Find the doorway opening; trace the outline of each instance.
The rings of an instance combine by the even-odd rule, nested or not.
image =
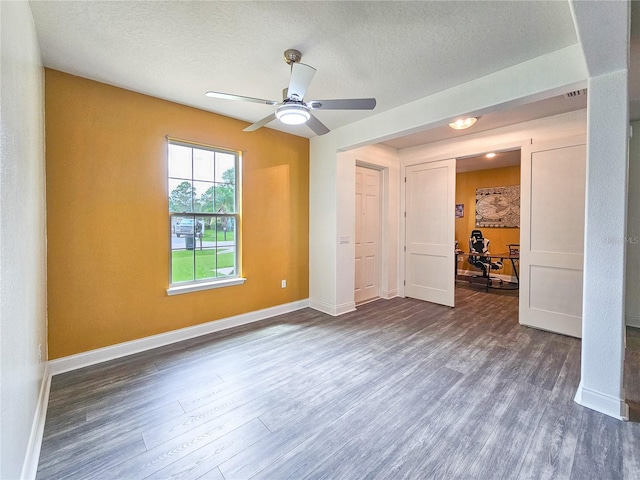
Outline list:
[[[463,286],[486,292],[490,291],[518,295],[519,285],[520,218],[521,149],[514,149],[509,151],[491,152],[456,159],[455,250],[455,269],[456,287]]]

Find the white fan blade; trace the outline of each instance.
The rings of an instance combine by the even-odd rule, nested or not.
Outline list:
[[[242,131],[249,132],[254,131],[267,124],[276,119],[275,113],[273,113],[246,128]]]
[[[297,100],[302,101],[307,90],[316,71],[313,67],[299,63],[292,63],[291,76],[288,91],[288,97],[292,99],[296,97]]]
[[[256,98],[223,93],[217,92],[209,91],[204,94],[208,97],[213,98],[217,98],[229,100],[238,100],[248,102],[264,104],[271,105],[276,105],[281,102],[276,101]]]
[[[318,136],[323,135],[329,132],[330,130],[321,122],[313,115],[311,113],[309,120],[308,119],[306,123]]]
[[[363,98],[361,99],[346,99],[324,100],[313,100],[306,103],[311,109],[318,110],[322,109],[329,110],[371,110],[375,108],[376,104],[376,98]]]

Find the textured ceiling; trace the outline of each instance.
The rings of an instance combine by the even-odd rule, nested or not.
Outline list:
[[[31,1],[32,9],[45,66],[95,80],[251,122],[258,120],[273,112],[272,106],[206,98],[203,94],[209,90],[277,100],[288,83],[289,69],[282,57],[284,49],[295,48],[303,53],[302,62],[317,68],[317,73],[307,93],[307,99],[376,97],[379,103],[373,112],[318,111],[317,117],[332,129],[576,43],[577,39],[568,3],[563,1],[455,2],[203,2]],[[308,137],[314,135],[306,126],[286,127],[275,120],[268,127]]]

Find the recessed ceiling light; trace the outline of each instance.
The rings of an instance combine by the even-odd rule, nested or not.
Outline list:
[[[495,157],[496,155],[496,153],[495,153],[491,152],[493,153],[487,153],[485,157],[490,159]]]
[[[470,117],[463,119],[459,119],[449,124],[450,127],[457,130],[460,130],[468,128],[472,126],[476,123],[477,119],[477,117]]]

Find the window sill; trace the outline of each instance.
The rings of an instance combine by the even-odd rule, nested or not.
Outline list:
[[[231,278],[233,279],[220,280],[209,282],[196,283],[185,285],[173,286],[167,289],[167,295],[174,295],[199,291],[214,289],[244,284],[247,278]]]

